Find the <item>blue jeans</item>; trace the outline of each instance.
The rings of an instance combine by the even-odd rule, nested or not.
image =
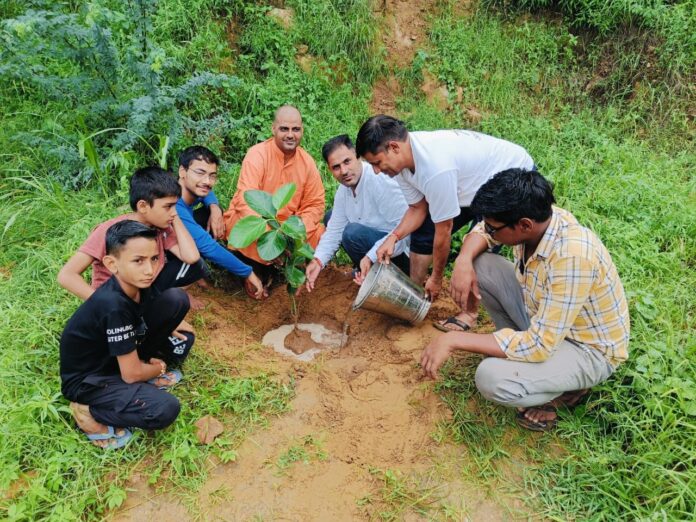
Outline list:
[[[368,227],[358,223],[349,223],[344,229],[342,236],[341,244],[351,259],[354,265],[358,266],[361,260],[378,240],[387,235],[387,232]],[[407,273],[409,269],[409,262],[408,258],[405,254],[401,254],[393,259],[394,264]]]

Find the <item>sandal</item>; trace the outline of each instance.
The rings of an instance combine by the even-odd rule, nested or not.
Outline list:
[[[109,441],[105,447],[97,446],[105,450],[109,450],[118,449],[128,444],[133,435],[131,431],[124,428],[124,433],[120,435],[118,434],[113,426],[107,426],[107,433],[96,433],[92,434],[84,433],[90,441],[103,441],[101,440]]]
[[[154,378],[148,380],[147,383],[157,386],[161,390],[166,390],[173,387],[180,382],[183,378],[181,371],[174,369],[175,370],[170,370],[161,375]],[[164,379],[172,384],[160,385],[158,386],[156,383],[160,379]]]
[[[445,332],[465,332],[471,329],[471,326],[470,326],[459,319],[455,316],[448,317],[442,324],[440,321],[433,321],[433,326],[439,330]],[[450,328],[445,327],[449,324],[453,324],[458,327],[458,329]]]
[[[527,408],[522,411],[517,412],[516,419],[515,418],[517,424],[522,427],[529,430],[539,432],[544,432],[549,431],[556,427],[558,418],[557,416],[552,419],[541,421],[532,421],[525,416],[525,412],[529,409],[535,409],[543,411],[556,413],[556,407],[550,404],[546,404]]]

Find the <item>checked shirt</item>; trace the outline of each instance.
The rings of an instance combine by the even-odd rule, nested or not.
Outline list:
[[[573,215],[565,210],[554,207],[550,223],[534,253],[524,263],[524,245],[517,245],[513,248],[516,277],[522,288],[525,306],[530,318],[530,325],[526,331],[515,331],[508,328],[497,331],[494,335],[502,351],[512,360],[540,362],[548,358],[554,349],[565,338],[582,347],[600,351],[614,367],[627,359],[630,322],[625,294],[615,266],[606,248],[593,232],[579,224]],[[479,222],[474,231],[484,236],[490,245],[496,242],[484,232],[483,222]]]

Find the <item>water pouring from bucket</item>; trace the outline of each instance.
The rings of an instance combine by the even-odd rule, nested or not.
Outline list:
[[[415,283],[403,272],[393,264],[375,263],[371,268],[360,289],[352,307],[355,310],[362,308],[408,321],[414,324],[424,320],[432,302],[424,298],[424,289]]]

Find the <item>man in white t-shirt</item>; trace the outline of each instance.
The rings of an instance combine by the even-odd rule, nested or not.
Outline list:
[[[354,264],[360,267],[360,271],[356,277],[356,282],[361,283],[372,265],[377,259],[376,252],[383,239],[399,224],[408,207],[398,184],[388,176],[374,175],[369,164],[358,160],[354,146],[348,135],[339,135],[326,142],[322,149],[322,154],[332,175],[340,184],[335,194],[333,207],[326,229],[315,250],[315,257],[308,265],[306,271],[307,281],[306,285],[308,292],[313,289],[319,273],[333,256],[340,246],[344,248]],[[395,264],[408,272],[408,236],[395,244],[393,253]]]
[[[410,277],[419,284],[425,283],[426,296],[434,301],[440,293],[443,274],[451,249],[451,235],[465,225],[477,221],[468,207],[479,187],[499,172],[512,168],[532,170],[535,163],[523,147],[510,142],[469,130],[441,130],[426,132],[409,132],[404,123],[390,116],[378,115],[367,120],[360,129],[356,141],[356,154],[371,164],[376,173],[382,172],[396,179],[404,193],[409,208],[400,223],[379,248],[377,254],[379,262],[386,261],[392,254],[395,241],[411,233]],[[472,303],[459,314],[435,325],[444,330],[464,331],[472,327],[477,315],[477,304]],[[460,283],[475,287],[475,275]],[[428,278],[428,268],[432,261],[432,273]]]

